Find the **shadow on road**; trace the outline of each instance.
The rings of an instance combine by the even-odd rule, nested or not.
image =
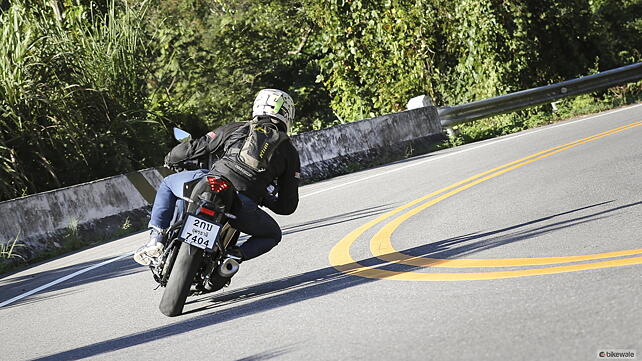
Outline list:
[[[641,205],[642,201],[628,204],[593,213],[586,215],[539,226],[535,225],[557,218],[612,203],[612,200],[560,213],[504,228],[482,233],[473,233],[431,243],[426,245],[401,252],[410,257],[422,257],[430,256],[434,258],[458,258],[519,241],[532,238],[559,230],[606,218],[614,212]],[[451,247],[455,245],[462,245],[455,248]],[[469,244],[464,243],[475,241]]]
[[[145,271],[147,269],[142,267],[129,258],[125,258],[86,273],[46,289],[35,294],[17,301],[0,309],[6,309],[37,302],[51,298],[43,295],[48,293],[108,279],[127,276]],[[0,279],[0,302],[8,300],[14,297],[36,288],[102,262],[116,257],[111,257],[81,263],[28,275],[14,278]]]
[[[381,214],[390,210],[395,207],[391,205],[381,205],[362,209],[357,211],[349,212],[329,217],[319,219],[312,221],[285,226],[282,230],[284,235],[296,233],[330,226],[346,222]]]
[[[170,325],[107,340],[40,358],[36,360],[74,359],[85,358],[127,348],[184,333],[269,311],[297,303],[329,295],[337,291],[381,280],[359,277],[359,270],[363,265],[385,268],[398,265],[390,264],[377,258],[373,257],[344,266],[352,270],[350,275],[338,271],[332,266],[228,292],[194,300],[188,304],[198,307],[183,314],[191,316]],[[429,255],[433,257],[452,258],[468,255],[491,248],[516,242],[542,234],[604,218],[610,213],[631,207],[642,205],[641,201],[545,225],[540,224],[555,218],[609,204],[611,201],[580,208],[489,232],[466,235],[423,245],[402,251],[410,258]],[[404,265],[404,272],[425,268]],[[257,355],[259,360],[264,356]]]
[[[34,295],[15,302],[1,309],[11,308],[51,298],[42,296],[47,293],[112,278],[121,277],[148,271],[146,267],[140,266],[129,258],[126,258],[102,267],[96,271],[91,271],[42,291]],[[103,258],[46,271],[19,277],[8,276],[0,281],[0,303],[55,280],[99,263],[106,261],[112,258]],[[341,223],[381,214],[394,207],[390,205],[379,206],[366,208],[352,212],[340,214],[307,222],[286,226],[283,230],[283,234],[288,234],[302,232],[313,229],[330,226]]]
[[[271,359],[279,357],[292,351],[294,346],[285,346],[283,347],[278,347],[271,350],[255,354],[251,356],[241,358],[236,361],[262,361]]]

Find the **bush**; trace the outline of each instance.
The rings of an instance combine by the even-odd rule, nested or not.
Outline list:
[[[639,61],[642,38],[639,1],[605,0],[596,2],[547,0],[530,0],[519,2],[500,2],[489,0],[419,0],[366,1],[362,0],[328,0],[307,3],[307,12],[319,27],[322,58],[320,62],[322,74],[319,78],[330,92],[333,109],[345,122],[401,110],[408,99],[421,94],[431,95],[437,105],[455,105],[565,80]]]

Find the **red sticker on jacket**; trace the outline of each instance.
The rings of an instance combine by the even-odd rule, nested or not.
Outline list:
[[[212,139],[214,139],[216,137],[216,133],[212,131],[208,133],[207,132],[207,136],[211,138]]]

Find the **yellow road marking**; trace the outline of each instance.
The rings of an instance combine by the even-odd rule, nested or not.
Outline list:
[[[603,268],[642,264],[642,257],[628,258],[573,265],[569,265],[521,270],[505,271],[483,272],[440,273],[401,272],[392,271],[365,266],[355,262],[351,264],[333,265],[336,269],[347,274],[368,278],[377,279],[384,279],[408,281],[468,281],[498,279],[562,273]]]
[[[396,251],[393,247],[391,241],[392,233],[406,220],[438,202],[480,183],[510,171],[570,148],[641,125],[642,122],[638,122],[633,125],[618,128],[587,139],[578,141],[566,146],[553,148],[539,153],[541,155],[503,169],[460,187],[426,203],[398,217],[383,227],[371,240],[370,247],[374,256],[387,261],[398,262],[411,265],[426,266],[432,264],[437,267],[500,267],[530,265],[542,265],[614,257],[612,252],[604,254],[568,257],[555,257],[524,259],[490,259],[486,260],[474,259],[447,260],[432,258],[411,258]],[[622,252],[626,255],[642,253],[642,249]]]
[[[370,247],[373,254],[384,261],[420,267],[499,267],[555,264],[634,255],[642,253],[642,249],[611,252],[591,255],[560,257],[497,259],[442,259],[410,256],[397,252],[392,246],[391,235],[398,226],[410,217],[447,198],[471,187],[510,171],[557,153],[594,140],[642,125],[642,120],[539,152],[478,174],[429,194],[384,214],[354,230],[336,244],[331,251],[329,257],[330,263],[338,269],[353,274],[355,270],[360,276],[369,277],[373,275],[382,275],[378,278],[417,280],[457,280],[501,278],[574,271],[582,269],[594,269],[587,264],[501,272],[485,272],[481,274],[471,273],[456,273],[452,274],[442,273],[393,272],[360,265],[350,256],[349,247],[367,230],[389,218],[405,210],[440,194],[442,195],[425,203],[396,218],[381,229],[371,240]],[[590,265],[604,265],[601,267],[612,267],[615,261],[631,262],[626,259],[591,263]],[[567,271],[549,271],[567,269]]]
[[[503,267],[508,267],[531,266],[569,263],[594,260],[636,255],[642,253],[642,249],[634,249],[632,250],[618,251],[586,255],[556,257],[522,258],[492,259],[446,259],[423,257],[415,257],[394,251],[389,254],[378,254],[373,256],[389,262],[393,262],[407,265],[424,267],[464,268]]]

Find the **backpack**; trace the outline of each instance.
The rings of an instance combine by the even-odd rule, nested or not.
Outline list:
[[[252,170],[256,172],[263,172],[267,169],[274,152],[281,143],[288,139],[287,134],[279,129],[269,118],[263,117],[256,117],[250,120],[245,139],[239,147],[231,152],[237,153],[237,160],[242,164],[247,166]]]

